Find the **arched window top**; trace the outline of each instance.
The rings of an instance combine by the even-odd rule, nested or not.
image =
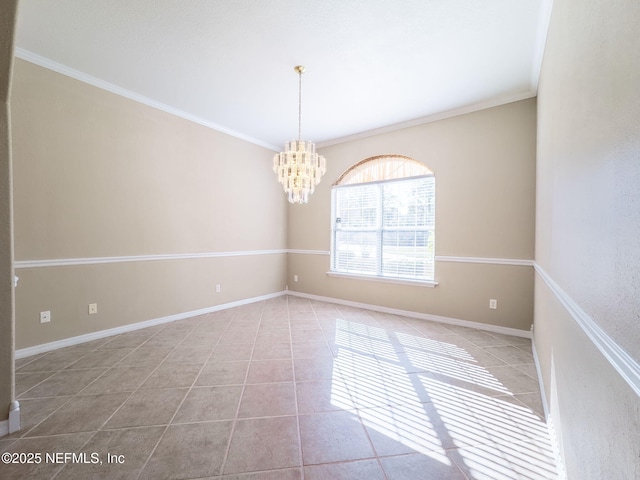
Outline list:
[[[379,155],[362,160],[345,171],[335,182],[333,186],[356,184],[411,177],[427,175],[433,175],[432,171],[422,163],[410,157],[402,155]]]

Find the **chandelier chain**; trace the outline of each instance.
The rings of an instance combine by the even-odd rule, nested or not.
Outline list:
[[[298,120],[298,140],[301,140],[301,120],[302,112],[301,105],[302,77],[302,73],[303,73],[302,69],[298,69],[299,79],[299,96],[298,101],[299,105]]]

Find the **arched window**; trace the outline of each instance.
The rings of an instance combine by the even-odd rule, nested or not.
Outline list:
[[[384,155],[365,159],[352,166],[339,177],[332,188],[332,222],[331,273],[362,276],[374,278],[407,280],[434,283],[435,199],[435,179],[432,171],[423,164],[409,157],[398,155]]]

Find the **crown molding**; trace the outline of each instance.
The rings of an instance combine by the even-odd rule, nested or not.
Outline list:
[[[475,112],[535,97],[537,93],[535,90],[527,90],[519,93],[502,95],[486,100],[446,111],[374,129],[334,139],[318,142],[316,142],[317,149],[349,142],[373,136],[392,132],[412,127],[430,123],[454,117]]]
[[[217,131],[250,143],[266,148],[275,152],[279,152],[279,147],[244,134],[227,128],[198,116],[192,114],[113,84],[44,57],[22,48],[15,48],[15,55],[16,57],[39,66],[109,92],[145,105]]]

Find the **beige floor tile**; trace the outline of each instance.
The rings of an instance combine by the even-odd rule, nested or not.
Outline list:
[[[296,381],[306,381],[324,379],[331,379],[339,371],[334,364],[334,358],[318,357],[316,358],[312,358],[294,359],[294,371]]]
[[[532,345],[531,339],[527,338],[507,335],[491,332],[490,335],[491,335],[502,341],[506,344],[516,346],[522,346],[527,347],[531,350],[531,343]]]
[[[90,369],[88,370],[66,370],[58,372],[30,390],[22,396],[26,398],[32,398],[50,396],[63,396],[76,394],[101,375],[106,372],[106,369]]]
[[[498,346],[508,345],[508,343],[505,339],[498,338],[486,332],[482,331],[473,330],[470,332],[466,332],[461,334],[462,337],[470,341],[474,344],[481,347]]]
[[[433,404],[411,404],[409,405],[402,405],[379,407],[359,410],[359,414],[367,430],[370,439],[378,456],[388,456],[409,453],[428,453],[457,446],[448,429],[450,425],[444,424],[450,419],[443,416]]]
[[[163,346],[161,347],[149,347],[141,346],[119,361],[116,365],[120,367],[123,366],[133,366],[156,365],[163,361],[172,351],[172,347]]]
[[[548,453],[542,455],[534,450],[516,448],[509,446],[482,445],[474,447],[463,448],[451,453],[451,456],[462,471],[466,473],[468,478],[498,478],[517,479],[524,478],[532,480],[544,480],[557,478],[557,471]]]
[[[31,362],[27,363],[17,370],[21,373],[32,372],[57,371],[65,368],[76,361],[87,353],[89,351],[74,351],[72,352],[60,350],[58,351],[48,352]]]
[[[243,387],[239,385],[235,386],[229,386],[203,387],[195,387],[191,389],[174,418],[172,423],[184,423],[235,419]]]
[[[512,365],[513,367],[529,376],[533,378],[538,378],[537,371],[534,363],[530,363],[526,364]]]
[[[460,352],[459,354],[448,355],[448,357],[456,362],[463,363],[480,365],[484,367],[493,366],[504,365],[508,363],[507,361],[496,355],[494,350],[492,349],[513,348],[515,347],[488,347],[484,348],[478,347],[465,347],[464,352]]]
[[[185,345],[176,347],[164,361],[165,364],[170,363],[203,363],[208,360],[213,350],[213,347],[204,345],[196,346]]]
[[[122,334],[114,337],[109,341],[100,346],[99,349],[111,349],[132,348],[136,348],[142,345],[152,337],[153,333],[149,332],[141,333],[132,332],[130,333]]]
[[[255,341],[257,330],[234,329],[230,329],[226,330],[222,335],[219,340],[218,344],[222,345],[225,344],[253,344]]]
[[[507,364],[513,365],[516,364],[533,364],[533,356],[531,352],[521,348],[513,346],[498,346],[496,347],[486,347],[485,350],[496,357],[501,359]]]
[[[138,367],[114,367],[108,370],[80,392],[81,395],[90,395],[104,393],[131,392],[137,389],[148,376],[157,368],[153,365],[146,365]]]
[[[381,461],[388,480],[467,480],[467,478],[453,461],[450,460],[444,452],[440,452],[429,455],[414,454],[399,456],[382,458]],[[497,478],[495,477],[486,477],[489,478]]]
[[[89,353],[67,367],[67,369],[80,369],[103,368],[110,367],[135,350],[132,348],[122,348],[120,349],[98,350]]]
[[[253,349],[253,344],[226,344],[224,345],[217,345],[214,349],[209,361],[210,362],[235,361],[250,360]]]
[[[228,361],[216,363],[206,363],[196,381],[195,385],[200,386],[213,386],[220,385],[243,384],[245,380],[249,362],[245,361]]]
[[[105,428],[110,429],[139,426],[168,425],[187,393],[188,389],[166,389],[164,390],[142,390],[134,392],[106,424]]]
[[[70,399],[65,405],[27,433],[27,437],[91,431],[97,431],[125,401],[129,394],[125,393],[114,393],[89,396],[76,396]]]
[[[519,370],[511,366],[498,366],[494,367],[487,367],[487,371],[508,390],[508,393],[517,394],[539,392],[539,386],[537,380],[524,374]]]
[[[302,480],[302,472],[300,468],[294,468],[296,469],[273,470],[261,472],[256,472],[241,474],[233,474],[220,477],[223,480]]]
[[[326,343],[324,332],[321,328],[310,328],[306,329],[302,328],[296,328],[291,331],[291,339],[293,343],[308,342],[321,342]]]
[[[296,403],[294,387],[294,383],[271,383],[265,384],[246,385],[243,394],[238,414],[238,418],[259,417],[286,415],[296,415]]]
[[[290,325],[292,330],[302,330],[317,329],[321,327],[317,319],[313,313],[308,314],[292,315],[290,318]]]
[[[20,400],[20,422],[21,430],[9,436],[22,437],[33,427],[40,423],[52,413],[60,408],[73,398],[72,396],[62,396],[60,397],[51,397]]]
[[[534,393],[521,394],[514,396],[519,400],[527,407],[531,409],[544,422],[544,409],[540,393],[536,392]]]
[[[413,327],[416,331],[427,336],[442,334],[449,334],[450,330],[443,324],[436,323],[432,322],[424,321],[424,323],[415,324]]]
[[[286,314],[282,315],[278,315],[270,318],[266,317],[262,319],[260,325],[260,329],[282,329],[284,328],[289,329],[289,320]]]
[[[362,460],[360,461],[346,462],[308,466],[304,466],[305,480],[386,480],[385,476],[381,467],[377,460]]]
[[[28,372],[26,373],[16,372],[15,378],[15,382],[16,396],[19,397],[26,393],[30,389],[55,374],[55,372]]]
[[[314,358],[318,357],[325,358],[329,358],[333,357],[333,353],[324,340],[319,341],[293,343],[292,348],[293,358]]]
[[[150,375],[140,387],[140,389],[150,389],[171,388],[190,387],[193,383],[203,367],[204,363],[191,364],[185,363],[163,363]]]
[[[176,332],[172,331],[165,331],[160,332],[149,339],[144,345],[146,347],[154,347],[169,346],[174,347],[183,342],[189,334],[188,332],[180,331]]]
[[[39,353],[41,354],[31,355],[27,357],[17,358],[16,358],[14,363],[16,371],[23,367],[27,364],[32,362],[46,354],[44,353]]]
[[[287,342],[288,343],[256,344],[253,351],[252,360],[262,360],[285,359],[291,358],[291,344]]]
[[[210,477],[220,474],[229,437],[231,432],[232,422],[211,422],[203,423],[176,425],[169,425],[158,446],[139,477],[140,480],[175,479]]]
[[[99,431],[91,439],[81,450],[91,459],[93,454],[99,459],[99,463],[71,463],[66,465],[59,477],[68,480],[83,480],[87,479],[98,480],[125,479],[129,478],[135,479],[151,454],[166,427],[140,427],[119,430]]]
[[[308,465],[349,460],[354,460],[374,457],[374,452],[358,416],[355,412],[339,411],[304,415],[300,415],[300,431],[304,465]]]
[[[224,469],[225,474],[288,468],[301,466],[297,424],[295,416],[286,417],[263,418],[238,420],[232,437],[227,460]]]
[[[291,334],[289,328],[282,328],[266,329],[260,328],[257,334],[256,339],[256,345],[280,343],[289,343],[291,339]]]
[[[293,370],[292,361],[289,359],[280,359],[278,360],[268,360],[252,361],[249,365],[249,369],[247,379],[247,384],[262,383],[287,382],[293,382]]]
[[[354,402],[343,378],[337,376],[332,379],[327,379],[305,382],[296,382],[298,409],[299,414],[315,413],[357,408]]]
[[[195,331],[187,335],[181,344],[181,345],[186,346],[198,346],[215,347],[217,344],[223,333],[222,331],[208,331],[204,332],[200,331]]]
[[[220,332],[220,334],[226,330],[230,322],[228,320],[218,319],[206,319],[201,320],[192,333],[216,332]]]

